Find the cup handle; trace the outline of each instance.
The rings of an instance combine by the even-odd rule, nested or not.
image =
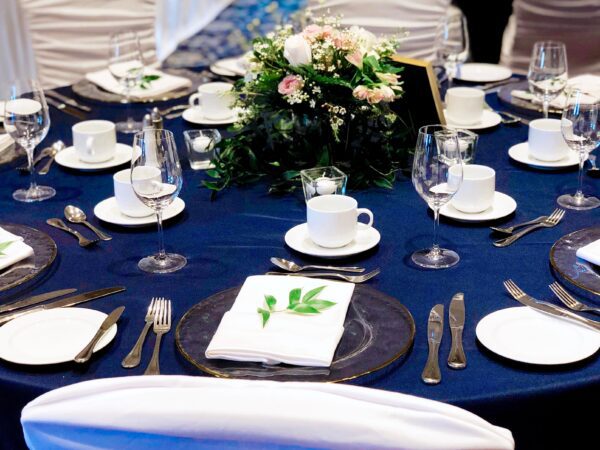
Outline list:
[[[367,224],[364,224],[368,227],[371,227],[373,223],[374,219],[373,213],[368,209],[364,208],[358,208],[357,211],[357,218],[362,214],[364,214],[368,215],[370,220],[369,221]]]
[[[92,156],[96,154],[95,153],[93,146],[94,142],[94,138],[92,137],[88,137],[86,140],[86,153]]]
[[[199,93],[195,93],[190,96],[189,101],[190,106],[200,106],[201,96],[201,94]],[[198,104],[196,104],[196,100],[198,100]]]

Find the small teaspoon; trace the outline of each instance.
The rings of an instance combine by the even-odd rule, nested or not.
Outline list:
[[[81,209],[76,207],[72,205],[67,205],[64,210],[64,214],[67,220],[72,223],[80,223],[87,226],[90,229],[103,241],[107,241],[112,239],[113,237],[103,232],[92,225],[86,220],[87,218],[85,214]]]

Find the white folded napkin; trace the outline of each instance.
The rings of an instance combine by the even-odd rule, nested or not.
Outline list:
[[[583,246],[576,251],[576,256],[589,262],[595,265],[600,266],[600,239]]]
[[[148,89],[143,89],[139,87],[132,89],[130,94],[132,97],[145,98],[154,97],[169,92],[191,86],[191,81],[187,78],[171,75],[154,69],[144,68],[144,75],[158,75],[160,78],[149,83]],[[86,79],[97,85],[107,91],[119,94],[123,94],[123,88],[119,83],[112,75],[108,69],[85,74]]]
[[[253,381],[179,376],[134,376],[87,381],[48,392],[28,404],[22,411],[21,420],[27,444],[31,450],[138,449],[268,449],[328,448],[333,449],[495,450],[514,449],[514,441],[509,430],[495,426],[467,411],[444,403],[403,394],[350,385],[300,382]]]
[[[600,98],[600,76],[586,74],[571,78],[568,80],[566,90],[574,88],[578,88],[588,95],[583,97],[584,101],[588,96],[591,103],[595,99]],[[512,90],[511,95],[520,99],[530,101],[537,104],[541,104],[541,101],[534,95],[528,91],[520,90]],[[550,102],[550,108],[562,109],[566,106],[567,98],[564,92]]]
[[[207,358],[241,361],[255,361],[270,364],[282,363],[323,367],[330,367],[335,350],[344,332],[344,321],[354,288],[354,284],[293,276],[264,276],[248,276],[231,309],[223,317],[205,353]],[[289,291],[296,288],[302,288],[302,295],[319,286],[327,286],[317,297],[337,303],[319,314],[303,315],[284,312],[273,313],[263,328],[262,316],[257,312],[257,308],[265,308],[265,295],[272,295],[277,299],[276,310],[284,310],[289,305]]]
[[[0,243],[8,242],[12,242],[12,244],[2,251],[3,255],[0,255],[0,271],[18,262],[31,256],[34,252],[31,247],[23,242],[23,238],[5,230],[0,227]]]
[[[219,69],[222,69],[231,73],[235,75],[244,76],[247,71],[249,63],[245,55],[240,56],[232,58],[226,58],[218,61],[214,63],[214,66]]]

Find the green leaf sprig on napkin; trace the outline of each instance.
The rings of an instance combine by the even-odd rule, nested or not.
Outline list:
[[[145,90],[149,88],[151,83],[156,80],[160,79],[160,75],[144,75],[141,80],[140,84],[140,88]]]
[[[8,241],[0,243],[0,256],[5,256],[4,250],[5,250],[15,241]]]
[[[265,295],[265,308],[257,308],[257,312],[262,316],[262,324],[264,328],[272,313],[286,312],[305,315],[308,314],[317,314],[333,306],[337,303],[331,301],[318,298],[318,295],[324,290],[326,286],[320,286],[309,291],[302,296],[302,288],[295,288],[289,291],[289,302],[287,308],[282,310],[276,310],[277,299],[271,295]]]

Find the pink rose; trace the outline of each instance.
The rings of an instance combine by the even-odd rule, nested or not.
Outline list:
[[[278,84],[278,92],[283,95],[289,95],[294,93],[302,89],[304,85],[304,81],[302,77],[298,75],[288,75]]]
[[[396,95],[395,94],[394,90],[389,87],[390,86],[383,85],[378,88],[382,94],[383,96],[382,100],[386,102],[390,102],[394,101]]]
[[[361,100],[366,100],[369,92],[369,90],[366,86],[362,85],[358,85],[353,91],[353,96],[358,99]]]
[[[369,89],[367,95],[367,99],[368,103],[372,104],[376,104],[381,102],[384,98],[384,94],[379,88]]]
[[[395,74],[389,73],[385,73],[375,72],[376,75],[382,82],[390,84],[397,84],[399,76]]]
[[[359,50],[355,50],[355,51],[345,56],[346,60],[361,70],[362,70],[363,66],[363,55],[361,51]]]
[[[312,25],[309,25],[304,29],[302,33],[303,37],[309,41],[309,42],[313,42],[320,36],[322,32],[322,28],[318,25],[314,24],[310,24]]]

